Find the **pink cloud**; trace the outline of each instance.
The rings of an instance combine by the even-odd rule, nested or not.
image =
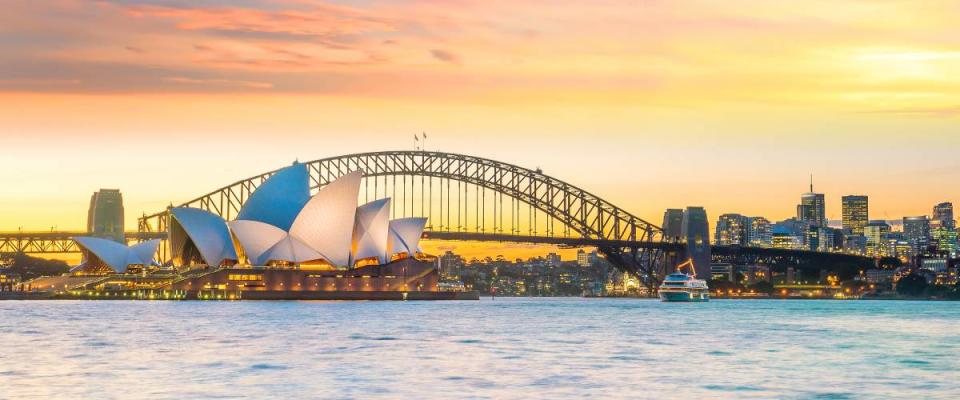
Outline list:
[[[444,50],[440,49],[431,49],[430,54],[436,59],[445,62],[453,64],[460,64],[461,60],[459,56],[449,51]]]
[[[922,9],[897,0],[867,7],[860,2],[817,3],[791,10],[758,0],[731,8],[715,2],[605,1],[591,3],[491,1],[436,1],[362,2],[349,6],[309,0],[247,1],[243,5],[205,6],[201,3],[179,2],[180,6],[113,1],[88,2],[66,0],[50,2],[21,2],[0,10],[0,34],[18,39],[5,41],[2,56],[23,66],[5,75],[21,81],[78,80],[84,84],[59,86],[81,92],[98,74],[93,66],[125,71],[122,80],[102,78],[102,85],[118,91],[125,84],[133,91],[199,90],[208,87],[214,92],[263,89],[237,82],[270,82],[274,91],[327,91],[394,96],[530,96],[579,99],[589,94],[599,99],[633,100],[649,93],[678,97],[735,101],[773,101],[792,94],[858,89],[849,71],[821,63],[820,49],[849,47],[894,40],[907,46],[918,39],[909,30],[893,28],[880,17],[887,14],[907,16],[928,28],[927,37],[951,31]],[[166,76],[217,77],[219,84],[177,83],[162,79]],[[456,68],[436,68],[437,61],[460,66]]]
[[[249,8],[180,8],[157,6],[134,6],[127,10],[130,15],[140,18],[156,18],[176,21],[176,28],[184,30],[205,30],[235,32],[281,33],[296,36],[308,36],[329,37],[377,32],[389,32],[397,29],[388,18],[377,17],[353,8],[318,3],[308,10],[264,10]]]

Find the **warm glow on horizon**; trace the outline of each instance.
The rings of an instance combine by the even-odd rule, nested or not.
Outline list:
[[[767,1],[619,1],[574,3],[482,1],[117,1],[51,0],[8,4],[0,10],[0,124],[4,139],[0,159],[0,230],[83,230],[90,193],[100,188],[119,188],[124,194],[127,228],[136,229],[136,217],[197,197],[220,187],[291,163],[357,152],[412,148],[414,133],[428,132],[427,149],[481,156],[536,169],[590,191],[658,225],[664,209],[698,205],[706,207],[712,224],[721,213],[735,212],[778,220],[791,216],[812,172],[817,192],[826,193],[828,218],[839,219],[841,195],[869,194],[871,219],[888,219],[927,214],[939,201],[960,201],[960,82],[959,3],[946,1],[811,1],[791,7]],[[535,253],[503,245],[504,256]]]

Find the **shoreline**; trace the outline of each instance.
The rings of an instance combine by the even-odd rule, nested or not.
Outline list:
[[[377,291],[257,291],[232,292],[200,290],[191,291],[141,290],[139,291],[80,291],[55,293],[51,292],[0,292],[0,301],[7,300],[66,300],[111,301],[124,300],[196,301],[303,301],[318,300],[341,301],[432,301],[479,300],[479,294],[475,292]]]

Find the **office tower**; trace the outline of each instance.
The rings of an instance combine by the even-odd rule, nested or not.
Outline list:
[[[956,230],[941,226],[931,229],[931,235],[932,243],[936,245],[939,251],[947,252],[952,257],[955,255],[958,249],[957,243],[958,235]]]
[[[600,264],[600,263],[604,261],[604,260],[596,250],[595,250],[588,253],[588,262],[589,262],[591,266],[595,266]]]
[[[837,229],[826,227],[811,226],[807,230],[806,249],[812,251],[829,252],[834,251],[842,247],[843,236],[841,231]]]
[[[578,266],[583,267],[588,267],[591,265],[588,254],[582,249],[579,249],[577,253],[577,262]]]
[[[741,245],[745,244],[746,236],[746,217],[739,214],[723,214],[718,219],[715,231],[715,243],[718,245]]]
[[[864,226],[869,222],[868,214],[868,197],[864,195],[850,195],[842,197],[842,228],[846,231],[857,236],[863,235]]]
[[[937,226],[941,226],[952,230],[956,228],[953,212],[953,206],[951,202],[944,202],[934,206],[932,222]]]
[[[813,189],[812,177],[811,176],[810,191],[801,195],[801,202],[797,207],[797,218],[810,226],[823,227],[827,226],[825,207],[825,198],[824,194],[814,192]]]
[[[672,241],[676,241],[681,235],[682,231],[683,215],[684,211],[681,209],[667,209],[664,214],[663,222],[662,226],[665,240]]]
[[[807,240],[807,232],[808,228],[805,223],[795,218],[791,218],[786,220],[780,221],[774,224],[772,228],[772,244],[774,248],[795,249],[801,249]]]
[[[561,266],[561,257],[557,254],[552,252],[547,254],[546,259],[546,264],[551,267],[557,267]]]
[[[859,254],[861,255],[866,254],[867,245],[867,241],[865,236],[861,235],[853,235],[844,237],[844,243],[843,248],[845,252],[855,254]]]
[[[124,241],[124,212],[122,195],[118,189],[101,189],[91,195],[90,205],[88,211],[87,232],[92,236],[107,238],[123,243]]]
[[[914,217],[903,217],[903,230],[904,238],[913,248],[916,253],[923,252],[930,241],[930,221],[927,216],[918,216]]]
[[[876,221],[870,221],[864,228],[864,235],[866,239],[866,246],[867,254],[873,256],[880,256],[885,243],[884,242],[884,238],[891,230],[890,225],[880,219]]]

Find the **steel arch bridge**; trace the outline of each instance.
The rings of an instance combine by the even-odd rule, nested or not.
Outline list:
[[[361,171],[364,177],[359,200],[370,201],[386,197],[392,197],[391,218],[419,216],[428,218],[426,238],[466,240],[547,243],[576,246],[596,246],[613,265],[626,272],[637,275],[653,286],[663,269],[664,253],[681,247],[664,241],[662,229],[585,190],[535,170],[484,158],[458,154],[428,151],[385,151],[345,155],[305,162],[309,172],[311,189],[316,190],[348,172]],[[205,209],[229,220],[235,217],[244,203],[258,186],[277,171],[275,170],[236,182],[184,203],[180,206]],[[167,230],[168,211],[139,217],[138,226],[140,232],[162,232]]]

